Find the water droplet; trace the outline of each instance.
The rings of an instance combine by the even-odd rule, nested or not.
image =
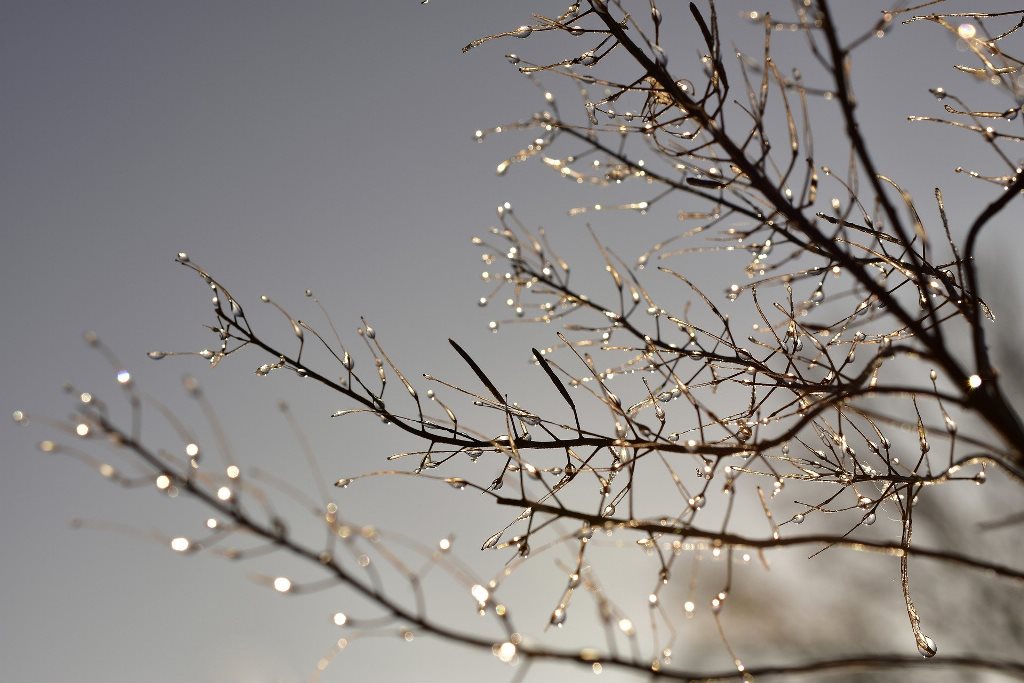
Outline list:
[[[957,426],[956,424],[949,415],[944,415],[944,421],[947,431],[951,434],[957,434]]]
[[[182,263],[187,263],[191,260],[186,252],[178,252],[177,256],[177,260]]]
[[[652,49],[654,53],[655,59],[658,65],[664,68],[667,64],[668,59],[668,55],[664,51],[659,45],[653,45]]]
[[[342,488],[347,488],[351,484],[353,480],[349,478],[339,478],[334,484],[335,487]]]
[[[457,490],[462,490],[466,488],[469,483],[465,480],[457,477],[453,477],[445,480],[451,487]]]
[[[150,359],[157,360],[163,359],[167,356],[166,352],[158,351],[151,351],[146,354]]]
[[[976,35],[977,30],[974,24],[964,22],[957,27],[957,33],[962,40],[969,40]]]
[[[615,505],[609,504],[602,510],[602,515],[606,517],[610,517],[614,515],[616,510]]]
[[[471,587],[470,591],[473,597],[481,604],[485,604],[490,596],[488,589],[481,585],[476,584]]]
[[[515,657],[517,648],[516,645],[511,642],[505,642],[494,647],[494,654],[499,660],[505,663],[511,662]]]
[[[533,30],[530,26],[524,25],[516,29],[513,33],[514,36],[518,38],[527,38],[532,32]]]
[[[481,547],[482,550],[493,548],[495,546],[496,546],[501,536],[501,532],[498,532],[487,539]]]
[[[937,646],[931,638],[923,634],[917,642],[917,647],[919,652],[923,657],[928,658],[933,657],[937,652]]]
[[[556,627],[561,628],[565,622],[567,616],[566,611],[563,607],[557,607],[552,613],[550,619],[550,624]]]

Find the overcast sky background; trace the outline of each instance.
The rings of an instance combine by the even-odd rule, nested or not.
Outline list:
[[[2,410],[64,417],[73,406],[61,389],[65,381],[113,401],[118,392],[109,365],[82,342],[82,332],[95,329],[132,370],[140,386],[199,423],[179,386],[181,374],[193,373],[205,384],[244,461],[295,450],[274,407],[281,395],[292,401],[331,478],[383,466],[383,456],[402,448],[384,428],[346,430],[326,418],[343,403],[284,376],[257,381],[251,371],[264,360],[253,353],[209,371],[198,358],[147,361],[145,351],[200,349],[213,343],[200,324],[210,322],[208,292],[172,258],[183,249],[230,287],[252,310],[260,294],[270,294],[300,317],[313,317],[301,292],[313,288],[351,341],[360,315],[367,315],[407,373],[467,377],[445,341],[451,335],[491,364],[510,387],[519,387],[529,345],[548,345],[554,329],[512,330],[494,337],[485,326],[496,314],[473,304],[486,290],[471,237],[493,223],[495,205],[510,200],[525,220],[582,245],[583,223],[565,214],[588,196],[536,166],[516,166],[505,179],[495,177],[494,164],[518,149],[523,137],[474,144],[472,131],[528,116],[542,107],[538,92],[502,58],[509,50],[528,54],[532,41],[498,42],[463,56],[459,49],[474,37],[517,27],[534,11],[555,15],[560,3],[448,0],[385,2],[69,2],[4,0],[0,5],[0,253]],[[234,565],[209,556],[180,557],[156,543],[103,531],[69,529],[70,518],[116,521],[173,536],[192,533],[185,500],[164,501],[150,488],[122,492],[67,458],[42,456],[34,444],[53,435],[41,426],[18,428],[5,419],[0,442],[0,671],[11,681],[302,681],[340,633],[329,621],[345,594],[287,600],[245,579],[259,564]],[[854,70],[865,128],[872,133],[881,168],[926,199],[935,183],[944,186],[954,219],[970,212],[948,198],[991,195],[951,171],[965,156],[966,136],[905,123],[907,113],[939,113],[926,87],[964,82],[949,69],[958,56],[954,41],[932,25],[907,27],[857,53]],[[389,680],[475,680],[511,676],[489,657],[392,639],[356,644],[329,671],[325,680],[377,680],[385,663]],[[468,552],[505,517],[444,495],[418,498],[419,486],[352,489],[349,515],[388,527],[422,524],[440,535],[456,529]],[[596,218],[595,228],[636,242],[635,255],[672,231],[677,203],[647,217]],[[756,53],[760,30],[739,20],[740,11],[760,4],[720,3],[723,32],[741,48]],[[865,29],[875,18],[876,3],[849,3],[843,25]],[[683,2],[664,5],[666,27],[690,22]],[[816,143],[824,150],[840,132],[823,130]],[[672,63],[688,63],[696,49],[686,44]],[[293,481],[308,489],[309,480],[299,467]],[[705,264],[688,264],[698,282]],[[842,168],[844,157],[819,160]]]

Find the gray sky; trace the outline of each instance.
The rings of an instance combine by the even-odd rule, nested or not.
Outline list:
[[[257,381],[250,371],[265,360],[252,353],[209,371],[198,358],[146,361],[146,350],[198,350],[213,342],[200,326],[210,321],[207,296],[198,280],[171,259],[183,249],[251,305],[264,293],[312,318],[301,292],[312,287],[351,340],[360,315],[368,315],[392,354],[410,372],[467,378],[445,341],[451,335],[496,367],[511,387],[548,387],[519,378],[529,346],[549,344],[554,329],[514,329],[495,338],[485,327],[494,314],[473,304],[486,291],[472,237],[494,222],[494,206],[509,199],[524,219],[580,245],[583,225],[565,210],[591,200],[536,166],[516,166],[506,179],[494,176],[494,164],[517,149],[522,137],[473,143],[472,131],[528,116],[542,106],[537,91],[502,58],[505,51],[529,52],[531,41],[497,42],[463,56],[459,49],[473,37],[521,25],[533,10],[554,15],[562,4],[456,0],[384,2],[65,2],[8,0],[0,5],[0,206],[4,249],[0,252],[2,409],[63,417],[71,408],[63,383],[113,399],[118,394],[110,367],[81,341],[82,331],[96,330],[132,370],[144,390],[160,396],[188,419],[202,423],[180,389],[180,375],[194,373],[208,389],[243,461],[274,462],[304,489],[312,488],[274,406],[279,395],[293,402],[330,478],[382,467],[384,455],[408,446],[374,424],[348,431],[326,418],[342,401],[283,377]],[[282,599],[245,577],[264,568],[201,556],[181,558],[159,544],[106,531],[68,529],[71,517],[118,522],[175,536],[196,521],[185,500],[164,501],[150,488],[121,492],[70,459],[40,455],[34,443],[51,435],[42,426],[19,428],[4,420],[0,476],[0,536],[4,555],[0,595],[0,664],[5,679],[23,681],[300,681],[339,634],[328,617],[346,599],[336,591],[312,598]],[[961,154],[959,136],[904,123],[908,113],[937,113],[925,87],[957,81],[948,68],[956,56],[954,44],[934,27],[914,26],[873,44],[854,61],[865,126],[874,133],[882,168],[926,198],[936,182],[951,190],[966,183],[952,172]],[[469,551],[504,517],[442,494],[418,494],[419,486],[373,484],[346,497],[350,516],[418,533],[457,531]],[[354,644],[324,680],[373,679],[384,655],[390,680],[465,680],[508,675],[492,658],[391,639]],[[593,225],[621,238],[617,221],[633,221],[628,237],[639,252],[674,229],[672,205],[648,217],[596,218]],[[724,30],[742,47],[756,52],[759,29],[738,22],[739,4],[720,3]],[[831,133],[819,131],[822,162],[842,167],[844,158],[827,159]],[[684,5],[665,4],[666,21],[688,22]],[[848,22],[864,27],[877,15],[867,12]],[[969,212],[952,204],[953,218]],[[684,44],[680,63],[694,52]]]

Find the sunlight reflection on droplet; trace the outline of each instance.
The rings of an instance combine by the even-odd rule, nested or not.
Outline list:
[[[290,591],[292,587],[292,582],[286,577],[276,577],[273,582],[273,586],[275,590],[282,593],[286,593]]]
[[[489,597],[489,591],[481,585],[477,584],[472,586],[471,593],[476,600],[481,604],[485,603]]]
[[[515,656],[516,652],[516,646],[510,642],[505,642],[498,646],[495,653],[499,660],[506,663],[511,662]]]
[[[964,23],[958,26],[957,32],[960,38],[967,40],[973,38],[976,34],[976,27],[970,23]]]

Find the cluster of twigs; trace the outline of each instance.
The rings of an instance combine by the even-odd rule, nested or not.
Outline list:
[[[421,450],[391,454],[397,469],[374,473],[439,479],[513,509],[509,524],[482,543],[482,549],[511,552],[510,567],[519,566],[538,548],[569,547],[566,588],[551,609],[550,626],[566,625],[576,592],[593,596],[608,632],[606,649],[559,650],[524,637],[513,624],[514,608],[494,598],[498,582],[476,582],[451,554],[449,538],[429,548],[343,521],[327,489],[308,505],[329,530],[325,547],[302,546],[268,504],[256,513],[244,501],[264,501],[265,494],[231,462],[224,476],[210,474],[188,429],[176,423],[190,459],[178,460],[145,444],[137,422],[143,403],[127,373],[121,382],[132,401],[133,426],[123,430],[93,396],[81,395],[79,437],[101,432],[150,467],[161,491],[186,493],[214,510],[212,537],[242,531],[323,568],[324,584],[300,585],[283,576],[267,583],[289,593],[341,584],[375,602],[381,615],[363,620],[335,614],[335,622],[355,632],[393,626],[491,650],[502,661],[520,663],[523,676],[535,660],[558,659],[676,679],[702,679],[938,664],[1024,674],[1024,662],[976,656],[938,657],[911,598],[910,563],[921,558],[991,575],[995,581],[1024,582],[1024,571],[950,549],[912,543],[915,506],[937,485],[975,488],[989,477],[1024,483],[1024,426],[1004,393],[988,349],[986,306],[975,258],[981,231],[1024,189],[1024,176],[1004,148],[1023,139],[996,127],[1017,117],[1024,98],[1021,62],[1004,47],[1024,23],[1024,12],[925,14],[929,7],[890,10],[858,38],[842,44],[827,1],[795,3],[791,20],[750,11],[749,20],[765,28],[758,53],[727,55],[714,7],[672,8],[672,21],[692,23],[702,40],[700,63],[682,79],[661,44],[675,29],[653,2],[586,1],[513,30],[472,42],[466,50],[494,38],[559,36],[570,56],[556,63],[534,63],[511,53],[507,59],[532,80],[556,75],[574,81],[583,95],[582,117],[563,116],[550,91],[539,114],[477,135],[525,131],[529,145],[499,164],[498,173],[534,157],[571,183],[626,188],[650,198],[572,210],[646,212],[657,203],[674,203],[685,228],[628,262],[594,236],[609,287],[581,291],[575,269],[540,229],[530,229],[507,204],[498,209],[499,225],[478,239],[491,288],[479,303],[506,302],[511,322],[559,323],[562,331],[531,353],[538,374],[565,405],[560,414],[543,414],[508,396],[477,356],[451,341],[475,379],[461,383],[404,374],[366,320],[358,329],[360,352],[347,349],[332,322],[327,334],[263,297],[284,316],[296,340],[291,348],[273,345],[258,333],[237,296],[183,253],[177,258],[210,286],[219,347],[198,353],[213,365],[246,348],[266,354],[256,373],[289,372],[321,384],[352,402],[335,416],[368,413],[421,441]],[[999,189],[961,237],[946,219],[942,192],[934,190],[941,225],[929,227],[910,195],[876,168],[857,118],[850,66],[853,49],[905,23],[929,21],[957,35],[979,64],[956,68],[1011,94],[1013,107],[977,109],[944,88],[934,89],[947,117],[911,116],[965,130],[994,152],[1000,169],[967,172]],[[733,582],[732,563],[790,545],[874,552],[899,558],[899,583],[919,656],[877,653],[775,666],[746,665],[722,624]],[[678,616],[693,616],[695,601],[665,607],[661,595],[692,558],[706,555],[726,559],[724,582],[706,602],[734,669],[702,672],[671,658]],[[589,560],[595,534],[628,534],[658,565],[647,601],[653,632],[649,647],[636,647],[636,624],[604,596]],[[503,635],[497,640],[453,628],[427,614],[421,584],[426,568],[438,566],[469,588],[481,613],[495,617]],[[838,109],[849,144],[849,162],[841,174],[817,163],[809,99],[822,98]],[[832,82],[810,87],[796,70],[788,74],[771,58],[774,33],[797,30]],[[685,274],[688,254],[745,253],[742,282],[710,292]],[[664,307],[645,276],[656,265],[662,277],[678,284],[689,304]],[[378,561],[390,565],[414,590],[408,605],[372,571]],[[798,525],[828,516],[846,525],[800,534]],[[463,466],[476,461],[491,463],[493,478],[476,482]],[[187,552],[212,545],[212,540],[176,538],[171,547]],[[889,520],[890,541],[863,534],[879,519]],[[132,485],[109,465],[90,460],[105,477]],[[632,65],[626,81],[604,75],[623,64]],[[826,183],[843,197],[824,200]],[[738,511],[749,496],[758,512]],[[43,450],[76,450],[47,441]],[[630,643],[630,655],[616,647],[622,637]],[[336,480],[343,489],[359,476]]]

